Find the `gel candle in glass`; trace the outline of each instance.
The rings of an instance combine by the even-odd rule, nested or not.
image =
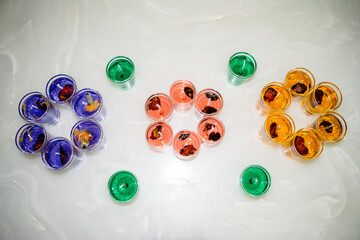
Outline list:
[[[145,104],[145,110],[148,117],[153,120],[158,121],[163,121],[167,119],[172,115],[173,109],[173,105],[172,101],[168,95],[162,93],[158,93],[150,96],[147,100]]]
[[[197,134],[194,132],[187,130],[182,130],[175,135],[173,145],[174,150],[175,154],[179,159],[184,160],[190,160],[195,158],[199,153],[201,143],[199,138]]]
[[[81,118],[93,118],[98,121],[103,121],[105,118],[105,110],[103,106],[103,101],[102,97],[99,92],[89,88],[85,88],[77,92],[71,101],[71,107],[77,116]]]
[[[164,122],[157,122],[150,124],[146,131],[146,137],[147,141],[149,144],[155,151],[162,152],[166,150],[171,146],[173,134],[172,128],[167,124]]]
[[[135,76],[134,78],[135,68],[134,63],[128,58],[123,56],[119,56],[110,60],[108,64],[107,63],[106,71],[107,77],[114,83],[121,88],[126,90],[131,88],[134,86],[135,82]]]
[[[78,156],[70,141],[68,139],[61,137],[51,138],[48,142],[46,142],[41,154],[44,164],[49,168],[55,170],[60,170],[65,168],[70,165],[74,158]]]
[[[18,108],[19,113],[22,118],[27,121],[39,123],[44,124],[51,124],[55,125],[59,119],[60,113],[42,93],[38,92],[30,92],[23,97],[19,103]]]
[[[313,128],[317,130],[320,134],[321,138],[325,141],[332,142],[337,142],[342,140],[345,136],[347,132],[347,125],[345,119],[339,114],[335,112],[327,112],[318,117],[312,125]]]
[[[77,89],[76,83],[74,79],[70,76],[64,74],[60,74],[51,78],[48,82],[46,86],[46,94],[49,99],[54,103],[60,104],[67,103],[69,102],[74,95]]]
[[[111,176],[108,182],[108,190],[111,197],[115,200],[121,202],[125,202],[130,200],[136,195],[138,187],[138,183],[136,177],[131,173],[127,171],[118,171]]]
[[[201,91],[200,91],[197,96],[195,106],[198,112],[204,116],[213,116],[219,113],[221,110],[223,106],[223,99],[219,92],[216,91],[212,89],[205,89]]]
[[[22,152],[26,154],[33,154],[37,153],[41,151],[43,147],[45,142],[47,141],[47,133],[44,127],[40,125],[33,123],[28,123],[24,125],[18,130],[18,131],[15,138],[15,142],[18,149]]]
[[[252,196],[259,196],[265,194],[269,189],[271,185],[271,180],[270,175],[266,169],[260,166],[256,165],[252,165],[243,170],[243,171],[240,177],[240,184],[243,190],[247,193]]]
[[[228,67],[228,82],[233,85],[238,86],[236,85],[240,85],[245,82],[250,78],[253,76],[256,71],[257,67],[257,64],[253,56],[245,52],[238,52],[231,56],[229,60]]]
[[[266,119],[263,127],[260,131],[260,138],[263,142],[271,144],[274,143],[283,143],[291,139],[295,132],[295,124],[292,118],[287,114],[280,112],[276,113],[273,113],[269,115]]]
[[[104,145],[104,140],[102,126],[95,121],[90,119],[85,119],[76,123],[73,127],[71,131],[71,139],[73,143],[77,148],[81,150],[88,151],[102,148]]]
[[[285,84],[293,95],[296,96],[305,96],[309,94],[313,89],[315,85],[315,79],[313,75],[308,69],[300,67],[293,69],[287,73],[285,81]]]
[[[291,102],[291,94],[287,87],[283,84],[278,82],[271,82],[264,87],[261,92],[260,98],[257,104],[257,109],[258,113],[263,115],[278,111],[282,111],[288,108]]]
[[[198,125],[198,134],[200,138],[203,142],[207,144],[212,145],[219,143],[222,139],[224,135],[225,131],[225,128],[223,124],[219,119],[212,117],[206,117],[202,119]]]
[[[175,109],[181,111],[186,111],[190,109],[194,104],[196,95],[196,91],[195,87],[190,81],[186,80],[177,80],[170,88],[170,97],[172,98],[174,106]]]

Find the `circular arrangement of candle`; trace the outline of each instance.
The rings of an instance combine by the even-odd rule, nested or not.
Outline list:
[[[86,151],[93,150],[100,147],[103,140],[103,131],[101,125],[95,121],[90,119],[86,119],[80,121],[75,124],[71,131],[71,139],[74,144],[78,149]]]

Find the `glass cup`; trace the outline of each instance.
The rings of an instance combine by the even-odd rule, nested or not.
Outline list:
[[[243,190],[243,191],[252,196],[260,196],[266,193],[269,189],[271,185],[271,179],[270,175],[266,169],[261,166],[257,165],[251,165],[246,168],[245,168],[241,174],[240,179],[240,184]]]
[[[154,150],[159,152],[163,152],[169,148],[171,146],[172,142],[173,133],[172,129],[169,125],[164,122],[156,122],[151,124],[150,124],[146,131],[146,139],[149,144]]]
[[[71,99],[74,95],[77,89],[76,83],[74,79],[72,77],[65,74],[60,74],[51,78],[48,82],[46,86],[46,94],[49,100],[54,103],[61,104],[65,103],[69,103]]]
[[[167,119],[172,115],[173,109],[173,105],[172,101],[168,95],[161,93],[158,93],[151,95],[147,100],[145,104],[145,111],[148,117],[153,120],[158,121],[163,121]]]
[[[30,92],[23,97],[20,101],[18,107],[18,111],[20,115],[24,120],[44,124],[51,124],[55,125],[59,119],[60,113],[42,93],[38,92]]]
[[[342,101],[342,94],[339,88],[335,85],[329,82],[321,82],[315,86],[314,90],[304,99],[301,106],[306,115],[310,115],[322,113],[332,110],[336,109],[341,105]]]
[[[173,146],[175,154],[179,159],[184,160],[190,160],[195,158],[199,153],[201,143],[199,138],[197,134],[191,131],[187,130],[182,130],[177,133],[174,138]]]
[[[223,123],[218,119],[213,117],[205,117],[199,122],[197,130],[198,130],[198,134],[201,140],[205,143],[210,145],[214,145],[219,143],[222,139],[224,135],[225,131],[225,127]]]
[[[223,106],[223,99],[220,93],[213,89],[205,89],[201,91],[197,95],[196,99],[195,106],[197,110],[201,115],[206,116],[213,116],[219,113],[221,110]]]
[[[135,72],[135,68],[134,64],[129,58],[122,56],[118,56],[110,60],[106,67],[106,73],[108,78],[115,84],[121,88],[126,90],[130,89],[134,86],[135,82],[135,78],[134,76]]]
[[[194,104],[196,96],[196,91],[195,87],[190,81],[186,80],[179,80],[172,84],[170,88],[170,97],[172,98],[173,104],[175,109],[181,111],[186,111],[190,109]]]
[[[72,144],[68,139],[61,137],[55,137],[57,138],[53,138],[46,142],[43,148],[41,153],[42,159],[45,165],[49,168],[55,170],[60,170],[65,168],[69,166],[71,162],[75,159],[79,160],[78,158],[79,156]]]
[[[96,121],[89,119],[85,119],[76,123],[73,127],[71,131],[70,137],[75,147],[83,151],[89,151],[103,148],[105,144],[105,140],[103,134],[103,130],[100,124],[99,125]]]
[[[130,200],[136,195],[138,187],[138,183],[136,177],[131,173],[127,171],[118,171],[111,176],[108,182],[108,190],[111,197],[115,200],[121,202],[125,202]]]
[[[332,142],[337,142],[342,140],[345,136],[347,132],[347,125],[345,119],[339,114],[335,112],[330,112],[325,113],[318,117],[312,125],[313,128],[317,130],[320,134],[321,138],[325,141]]]
[[[291,139],[295,132],[295,124],[293,120],[288,114],[279,112],[277,113],[273,113],[268,116],[265,120],[263,128],[260,131],[259,135],[261,140],[266,143],[270,144],[275,143],[283,143]]]
[[[76,115],[80,118],[92,118],[100,122],[104,120],[106,115],[105,110],[103,106],[103,99],[99,92],[95,90],[88,88],[84,88],[86,89],[79,90],[72,99],[71,102],[71,107]]]
[[[42,149],[44,145],[44,144],[47,140],[47,133],[44,127],[35,123],[27,123],[20,128],[16,134],[15,141],[17,148],[22,152],[26,154],[32,154],[39,153]]]
[[[310,160],[315,159],[320,156],[323,150],[324,144],[322,140],[318,131],[310,128],[302,128],[294,134],[293,138],[289,141],[284,144],[284,153],[288,156],[295,159],[301,159]]]
[[[288,108],[291,102],[291,94],[290,92],[284,84],[277,82],[271,82],[264,87],[261,92],[261,96],[257,104],[257,109],[258,113],[263,115],[272,113],[273,112],[282,111]]]
[[[308,69],[300,67],[298,67],[289,71],[286,76],[285,83],[285,84],[293,95],[296,96],[305,96],[309,94],[313,89],[315,85],[315,79],[313,75]]]
[[[245,52],[238,52],[231,56],[228,63],[228,82],[233,85],[237,86],[242,84],[248,80],[255,73],[257,68],[257,64],[253,56]]]

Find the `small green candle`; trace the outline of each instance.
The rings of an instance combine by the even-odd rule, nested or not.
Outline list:
[[[123,56],[119,56],[110,60],[108,64],[107,63],[106,72],[107,76],[110,80],[121,88],[124,89],[129,89],[133,87],[135,82],[134,74],[135,72],[135,68],[134,63],[128,58]]]
[[[271,183],[271,180],[270,175],[265,168],[262,167],[257,165],[252,165],[248,167],[247,167],[242,173],[240,177],[240,183],[243,190],[247,193],[253,196],[258,196],[262,195],[267,192],[270,187]]]
[[[108,182],[108,188],[110,195],[114,200],[122,202],[127,201],[133,198],[137,192],[138,186],[137,180],[135,176],[131,173],[126,171],[118,171],[112,175]]]
[[[250,78],[255,73],[257,68],[257,64],[254,58],[249,54],[245,52],[238,52],[230,57],[228,65],[229,70],[228,73],[228,82],[234,85],[240,85]]]

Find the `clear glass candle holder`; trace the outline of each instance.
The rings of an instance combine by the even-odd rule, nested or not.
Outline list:
[[[197,134],[194,132],[187,130],[182,130],[177,133],[174,138],[173,143],[173,147],[175,154],[179,159],[184,160],[191,160],[195,158],[199,153],[201,144],[200,140]]]
[[[231,56],[228,63],[228,82],[233,85],[237,86],[242,84],[250,79],[255,73],[257,68],[257,64],[253,56],[248,53],[244,52],[238,52]]]
[[[42,124],[50,124],[54,125],[59,121],[60,113],[42,93],[38,92],[30,92],[23,97],[20,101],[18,107],[18,111],[21,117],[25,120],[30,122],[34,122]]]
[[[137,192],[138,188],[138,183],[136,177],[131,173],[127,171],[118,171],[111,176],[108,182],[108,190],[111,197],[116,201],[121,202],[125,202],[130,200],[133,199]]]
[[[198,112],[203,116],[214,116],[220,112],[223,106],[223,99],[220,93],[213,89],[205,89],[201,91],[197,95],[196,99],[195,106]]]
[[[269,189],[271,185],[271,179],[270,175],[266,169],[261,166],[257,165],[251,165],[244,169],[240,177],[240,184],[243,190],[243,191],[252,196],[260,196],[266,193]]]
[[[205,117],[199,122],[197,130],[200,138],[202,142],[208,145],[215,145],[221,142],[222,139],[225,133],[225,127],[223,123],[218,119],[214,117]]]
[[[193,106],[195,101],[196,95],[196,91],[195,87],[190,81],[186,80],[179,80],[172,84],[170,88],[170,97],[172,98],[173,104],[175,109],[179,111],[186,111],[190,110]]]
[[[293,136],[296,130],[294,121],[293,120],[288,114],[280,112],[276,112],[271,114],[266,118],[263,126],[260,131],[259,135],[261,140],[266,143],[271,144],[275,144],[273,143],[279,144],[283,143],[291,139]]]
[[[75,81],[71,76],[64,74],[60,74],[51,78],[48,82],[46,86],[46,94],[49,100],[54,103],[59,104],[69,103],[71,99],[75,94],[77,90],[77,86]]]
[[[135,68],[134,64],[129,58],[122,56],[118,56],[110,60],[106,67],[106,72],[107,76],[110,80],[112,82],[121,88],[126,90],[130,89],[134,86],[135,82]]]
[[[154,150],[159,152],[163,152],[169,148],[171,146],[172,142],[173,132],[171,126],[164,122],[155,122],[151,124],[147,127],[146,134],[146,139],[150,147]]]
[[[17,131],[15,139],[15,143],[17,147],[22,153],[29,154],[33,154],[41,152],[42,149],[46,141],[48,136],[46,131],[44,127],[35,123],[28,123],[24,125]]]
[[[285,84],[288,88],[294,97],[295,96],[305,96],[309,94],[313,89],[315,85],[315,79],[313,75],[308,69],[300,67],[298,67],[289,71],[286,76],[285,80]]]
[[[347,130],[347,125],[345,119],[338,113],[330,111],[323,114],[316,119],[313,123],[311,127],[318,131],[321,137],[324,141],[331,142],[336,142],[340,141],[346,136]]]
[[[314,90],[304,99],[301,106],[305,114],[309,115],[318,114],[337,109],[341,105],[342,101],[342,94],[339,88],[335,84],[328,82],[321,82],[315,86]]]
[[[67,168],[72,162],[75,162],[81,160],[77,152],[74,148],[72,144],[68,139],[61,137],[57,137],[51,139],[45,143],[44,147],[42,150],[41,155],[43,163],[49,168],[53,170],[59,170]]]
[[[104,107],[103,104],[103,99],[100,93],[95,90],[88,88],[84,88],[86,89],[79,90],[72,99],[71,102],[71,107],[74,112],[79,118],[86,119],[92,118],[95,120],[100,122],[104,120],[106,116],[106,112]]]
[[[145,111],[148,117],[153,120],[156,121],[163,121],[170,118],[172,114],[173,110],[173,104],[171,99],[168,95],[161,93],[158,93],[151,95],[147,100],[145,104]]]
[[[73,143],[76,148],[82,151],[87,151],[96,150],[102,149],[105,145],[105,141],[103,133],[103,130],[100,124],[93,120],[89,119],[85,119],[76,123],[73,127],[70,134],[70,137]]]
[[[264,87],[261,92],[260,98],[257,104],[257,110],[260,115],[264,115],[272,113],[272,112],[283,111],[288,108],[291,102],[291,94],[287,87],[283,84],[278,82],[271,82]]]

